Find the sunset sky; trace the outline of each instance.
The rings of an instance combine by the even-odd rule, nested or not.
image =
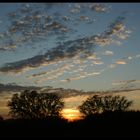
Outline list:
[[[72,88],[88,90],[109,89],[114,88],[119,85],[138,85],[140,78],[139,72],[140,68],[140,51],[139,42],[140,30],[139,26],[140,22],[139,16],[140,8],[140,4],[136,3],[135,4],[111,3],[102,4],[88,3],[63,3],[45,4],[42,3],[38,4],[29,4],[16,3],[8,4],[0,3],[0,22],[1,26],[0,33],[0,79],[1,83],[14,83],[22,85],[29,85],[44,86],[48,85],[56,87]]]
[[[23,86],[51,86],[56,88],[60,87],[65,88],[69,88],[88,91],[93,90],[133,89],[134,88],[140,88],[140,47],[139,43],[140,39],[140,20],[139,16],[140,10],[140,3],[93,3],[35,3],[37,4],[29,3],[1,3],[0,8],[0,83],[5,84],[11,83]]]

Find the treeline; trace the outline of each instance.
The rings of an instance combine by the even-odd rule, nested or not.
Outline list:
[[[82,136],[89,137],[87,136],[93,137],[97,136],[101,137],[108,136],[140,136],[139,129],[136,128],[140,126],[140,112],[138,111],[129,110],[129,108],[133,102],[129,101],[125,97],[106,95],[103,96],[99,95],[94,95],[90,97],[85,101],[78,107],[79,111],[85,116],[82,120],[78,120],[73,122],[69,122],[62,116],[61,111],[64,108],[65,104],[62,99],[58,94],[52,93],[40,93],[33,91],[26,90],[19,94],[14,94],[10,101],[7,104],[10,109],[9,113],[13,118],[8,120],[3,120],[1,116],[0,121],[0,128],[1,136],[43,136],[47,137],[49,136],[53,137]]]
[[[31,119],[39,119],[56,116],[58,117],[62,117],[61,110],[64,108],[65,104],[62,99],[62,97],[55,93],[39,93],[36,91],[24,90],[26,91],[19,93],[21,94],[14,94],[10,101],[8,101],[8,104],[7,104],[10,110],[9,114],[14,118]],[[127,111],[132,104],[134,102],[126,100],[126,97],[115,96],[111,95],[103,95],[105,96],[99,95],[94,95],[90,97],[85,101],[78,107],[79,111],[85,116],[100,113],[111,111]]]

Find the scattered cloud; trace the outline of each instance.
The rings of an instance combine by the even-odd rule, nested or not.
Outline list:
[[[116,64],[111,64],[110,63],[109,68],[115,68],[116,66]]]
[[[109,9],[108,8],[106,5],[102,4],[94,4],[96,3],[92,4],[89,6],[90,9],[96,12],[102,13],[100,12],[105,12]]]
[[[95,60],[91,62],[96,65],[100,65],[104,63],[103,62],[98,60]]]
[[[1,72],[19,72],[23,70],[23,69],[28,67],[31,68],[36,68],[41,66],[45,64],[46,65],[50,64],[50,63],[69,58],[72,58],[77,55],[84,54],[88,55],[90,52],[87,50],[93,46],[94,49],[94,44],[89,45],[88,42],[89,39],[87,38],[82,38],[84,39],[79,39],[71,41],[68,41],[63,44],[49,50],[43,55],[39,55],[35,56],[34,57],[19,61],[11,63],[8,63],[6,64],[1,68],[0,69]]]
[[[118,60],[114,63],[121,65],[123,65],[127,63],[123,60]]]
[[[65,21],[70,21],[72,19],[68,16],[62,16],[62,19]]]
[[[119,39],[123,40],[128,38],[127,37],[129,37],[129,36],[131,32],[132,31],[128,31],[123,23],[123,20],[126,18],[122,17],[118,17],[108,28],[108,30],[106,30],[103,34],[99,35],[98,34],[95,38],[95,43],[100,46],[106,46],[112,44],[110,43],[114,43],[118,45],[120,45],[121,44],[120,40],[117,40]],[[125,37],[121,37],[124,36],[125,36]],[[118,39],[117,38],[115,37],[118,37]]]
[[[7,51],[15,50],[17,48],[26,44],[27,43],[33,44],[33,43],[45,40],[50,36],[54,35],[54,33],[58,36],[63,36],[72,29],[70,29],[70,28],[65,25],[61,22],[60,22],[56,19],[55,15],[50,14],[49,16],[48,13],[48,5],[42,4],[38,5],[34,4],[29,4],[28,6],[25,4],[21,4],[19,8],[14,11],[7,14],[9,25],[5,30],[6,31],[1,32],[0,35],[1,40],[0,43],[0,50]],[[49,5],[50,7],[52,6],[50,5]]]
[[[77,3],[77,5],[76,3],[72,9],[70,9],[70,13],[75,14],[75,13],[79,13],[81,9],[81,5]]]
[[[72,81],[68,78],[66,79],[60,80],[60,82],[68,82]]]
[[[140,58],[140,54],[138,54],[137,53],[136,58]]]
[[[121,59],[120,60],[116,60],[114,63],[108,65],[107,68],[111,68],[112,69],[117,67],[117,65],[123,65],[127,64],[125,60]]]
[[[122,22],[124,19],[124,17],[118,17],[118,19],[116,19],[116,20],[113,24],[112,22],[111,28],[112,26],[112,30],[110,30],[110,33],[116,35],[117,38],[118,36],[118,38],[123,40],[127,39],[130,35],[130,33],[133,31],[126,29],[126,27]]]
[[[110,45],[110,44],[115,42],[111,37],[106,35],[107,34],[102,34],[104,35],[99,36],[101,35],[96,36],[95,39],[95,43],[98,45],[103,47],[106,46]]]
[[[66,70],[70,70],[74,65],[64,64],[62,66],[57,68],[54,70],[52,70],[48,72],[43,72],[36,74],[31,75],[29,78],[33,78],[37,77],[38,78],[39,77],[41,79],[37,79],[35,82],[35,84],[39,84],[45,81],[50,80],[56,79],[60,76],[64,74],[66,71]]]
[[[83,15],[79,17],[79,20],[82,21],[89,21],[91,19],[87,16],[83,16]]]
[[[101,58],[97,58],[96,54],[93,54],[87,57],[87,59],[91,60],[96,60]]]
[[[65,83],[70,82],[74,80],[78,80],[91,76],[101,75],[100,74],[104,71],[100,70],[102,71],[91,72],[87,73],[89,72],[83,71],[80,73],[74,76],[70,77],[66,78],[68,79],[60,80],[60,82],[65,82],[63,83],[67,82]]]
[[[135,80],[128,80],[116,81],[111,84],[116,86],[120,85],[127,85],[131,83],[131,84],[134,83],[140,83],[140,80],[139,80],[133,79]]]
[[[0,72],[12,72],[16,73],[21,72],[25,69],[27,70],[36,68],[46,65],[46,66],[52,63],[57,62],[62,60],[66,60],[74,57],[77,56],[81,59],[79,60],[77,60],[73,63],[79,62],[77,63],[84,62],[82,61],[92,57],[93,59],[96,57],[91,54],[94,54],[94,48],[98,45],[103,46],[108,45],[113,42],[114,38],[113,40],[114,35],[117,35],[118,32],[124,30],[123,22],[124,18],[120,17],[116,19],[114,23],[109,26],[108,30],[98,35],[94,35],[89,37],[85,37],[80,39],[73,40],[64,42],[64,43],[52,48],[45,53],[41,55],[37,55],[33,57],[15,62],[5,64],[4,66],[0,68]],[[50,24],[48,24],[49,28],[58,28],[62,26],[58,24],[59,23],[54,22]],[[95,59],[92,64],[99,65],[103,64],[103,62]],[[126,62],[122,60],[120,60],[115,63],[117,64],[126,64]],[[107,54],[111,54],[111,52],[106,52]]]
[[[87,73],[87,77],[88,76],[100,75],[102,73],[100,72],[94,72],[92,73]]]
[[[129,60],[134,59],[130,56],[128,56],[128,58]]]
[[[48,73],[49,72],[41,72],[39,73],[30,75],[32,76],[27,76],[27,78],[30,78],[39,77]]]
[[[113,51],[106,50],[108,51],[103,52],[103,55],[111,56],[115,54],[114,53]]]

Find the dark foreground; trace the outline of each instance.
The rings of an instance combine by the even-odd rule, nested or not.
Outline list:
[[[131,136],[135,137],[140,136],[140,128],[139,130],[140,124],[140,112],[128,111],[130,112],[113,112],[115,113],[110,112],[101,114],[97,114],[93,116],[90,116],[82,120],[77,121],[73,122],[67,122],[66,120],[58,118],[53,118],[42,120],[6,120],[0,121],[0,137],[4,137],[19,136],[25,137],[26,136],[52,137],[73,137],[71,136],[78,137],[76,136],[85,137],[109,137],[116,136],[114,137],[125,136]]]

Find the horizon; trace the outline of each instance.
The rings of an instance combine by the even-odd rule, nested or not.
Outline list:
[[[96,95],[101,93],[103,92],[97,93],[93,91],[94,92],[89,94],[87,93],[77,94],[73,95],[73,91],[68,97],[63,97],[62,95],[62,100],[64,101],[65,105],[62,111],[61,112],[63,117],[70,122],[77,120],[82,119],[82,114],[79,112],[78,107],[80,105],[89,97],[93,96],[91,95]],[[140,101],[139,103],[140,97],[140,93],[139,95],[140,89],[136,89],[132,90],[132,89],[127,91],[113,92],[106,92],[105,90],[105,94],[101,94],[101,96],[108,95],[115,95],[124,96],[129,100],[133,101],[133,103],[131,107],[130,106],[130,110],[140,111]],[[11,95],[9,90],[9,94],[5,92],[2,95],[3,91],[1,94],[0,103],[0,115],[3,116],[4,119],[9,119],[12,117],[8,114],[9,112],[9,108],[7,107],[7,103],[11,98],[14,93],[18,93],[16,92],[13,92]],[[60,92],[59,90],[58,95]],[[17,92],[19,93],[21,92]]]

